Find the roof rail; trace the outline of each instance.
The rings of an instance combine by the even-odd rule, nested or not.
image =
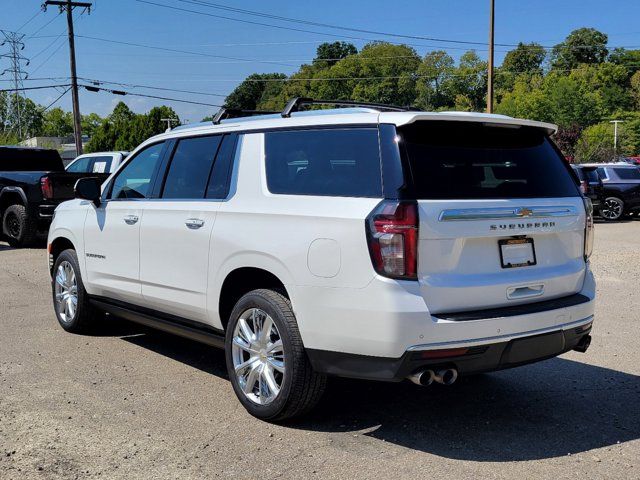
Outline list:
[[[356,101],[334,100],[319,100],[303,97],[295,97],[288,102],[281,114],[282,117],[286,118],[290,117],[292,112],[299,111],[301,106],[306,105],[332,105],[337,106],[360,107],[372,108],[382,111],[407,111],[414,110],[410,107],[404,107],[392,105]]]
[[[214,116],[212,119],[212,123],[215,125],[219,124],[222,120],[230,118],[234,118],[257,115],[276,114],[281,112],[273,111],[250,110],[236,109],[222,107]]]

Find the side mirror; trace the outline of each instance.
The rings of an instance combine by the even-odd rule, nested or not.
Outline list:
[[[76,198],[92,201],[96,207],[100,207],[101,188],[101,184],[99,179],[95,177],[87,177],[78,179],[74,187],[74,193]]]

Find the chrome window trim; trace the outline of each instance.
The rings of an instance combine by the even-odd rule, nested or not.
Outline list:
[[[451,209],[443,210],[438,217],[440,222],[453,221],[486,220],[515,219],[534,218],[562,217],[579,215],[577,207],[570,205],[562,206],[545,206],[523,207],[508,207],[486,208],[460,209]]]

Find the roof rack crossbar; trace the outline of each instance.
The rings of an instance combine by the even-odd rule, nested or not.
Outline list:
[[[410,107],[406,107],[376,103],[354,101],[338,100],[319,100],[303,97],[295,97],[288,102],[281,114],[282,117],[286,118],[290,117],[292,112],[299,111],[301,106],[306,105],[329,105],[351,107],[363,107],[375,109],[382,111],[393,111],[400,112],[414,110]]]
[[[245,117],[256,115],[277,114],[281,112],[275,111],[250,110],[227,108],[223,107],[213,116],[212,123],[215,125],[219,124],[223,119]]]

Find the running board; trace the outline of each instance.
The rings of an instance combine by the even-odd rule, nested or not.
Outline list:
[[[161,316],[150,310],[140,311],[143,310],[120,302],[116,303],[96,298],[90,298],[90,303],[103,311],[133,322],[152,328],[176,335],[219,348],[224,348],[225,342],[224,332],[212,328],[202,324],[202,328],[193,322],[175,317]],[[188,326],[186,322],[190,323]]]

